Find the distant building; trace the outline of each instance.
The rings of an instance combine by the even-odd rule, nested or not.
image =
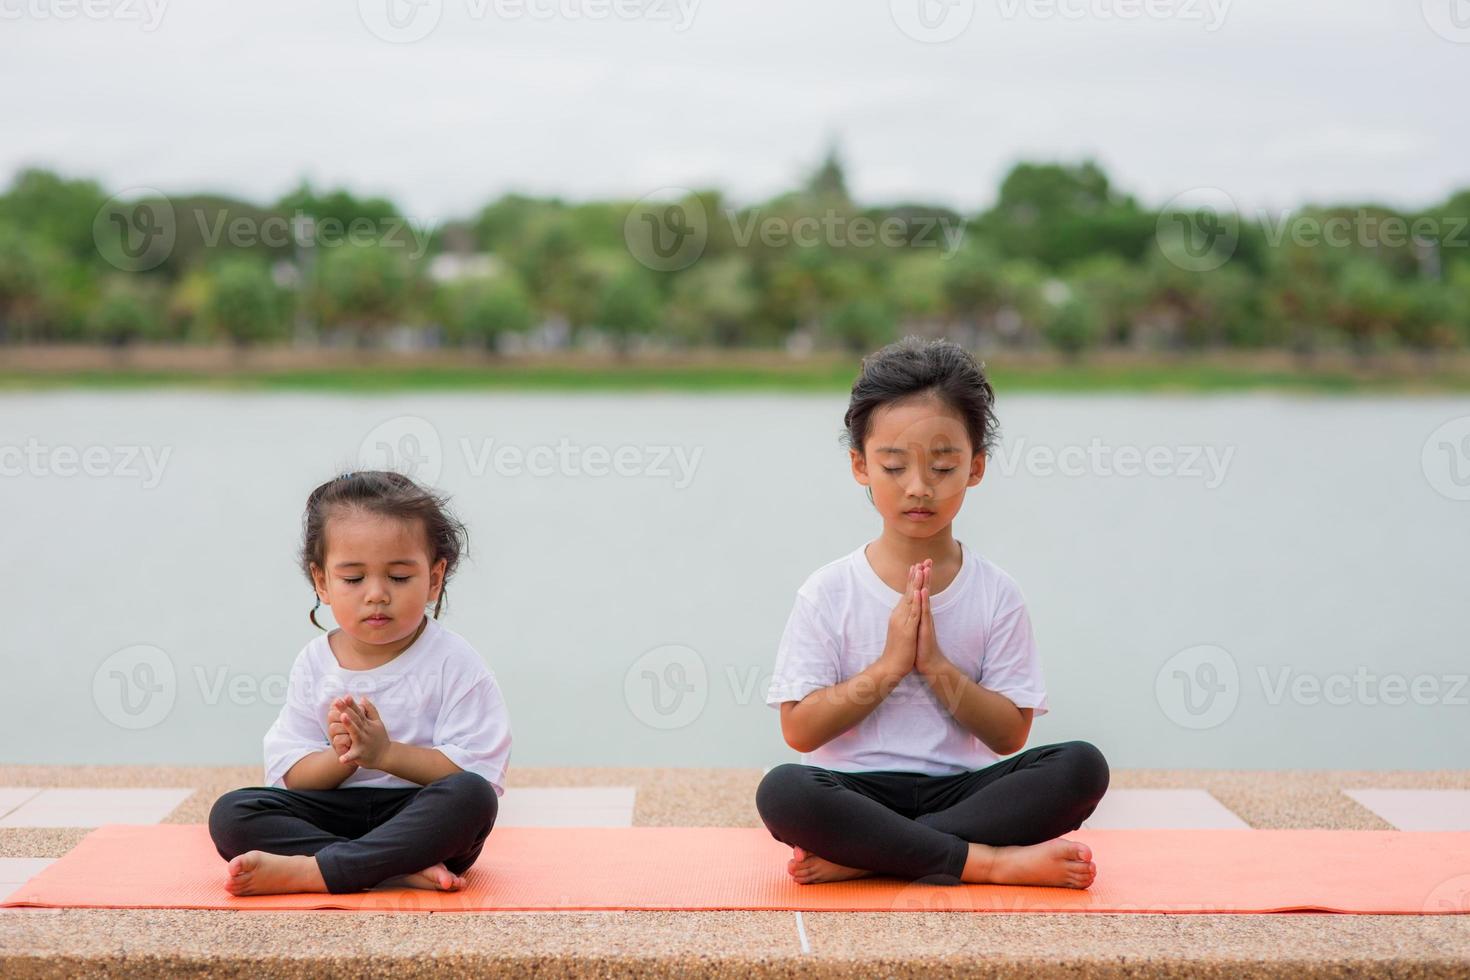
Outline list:
[[[477,279],[491,278],[500,273],[504,266],[498,258],[488,253],[459,253],[447,252],[433,256],[429,263],[429,276],[434,282],[442,284]]]

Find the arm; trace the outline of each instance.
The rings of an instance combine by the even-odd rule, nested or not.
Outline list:
[[[318,714],[320,708],[312,702],[311,692],[320,689],[320,684],[304,651],[292,665],[285,702],[277,718],[264,737],[265,784],[295,790],[324,790],[337,788],[358,766],[339,762],[339,752],[333,749],[329,732],[323,723],[330,727],[331,717]]]
[[[886,654],[877,661],[849,679],[809,694],[800,701],[790,701],[780,704],[780,717],[783,736],[788,745],[799,752],[810,752],[860,723],[896,688],[906,672],[893,666]]]
[[[377,708],[369,698],[364,697],[360,704],[349,697],[337,700],[333,708],[340,708],[340,719],[351,735],[351,746],[338,760],[340,764],[375,769],[421,785],[425,785],[463,770],[439,750],[391,740]]]
[[[875,710],[915,666],[920,611],[918,586],[920,581],[919,565],[911,566],[906,590],[890,616],[884,650],[876,661],[850,678],[809,693],[799,701],[785,701],[780,706],[783,736],[790,747],[802,752],[810,752],[855,726]]]
[[[917,668],[939,701],[961,726],[973,734],[999,755],[1008,755],[1024,747],[1031,726],[1032,708],[1021,709],[1003,695],[987,689],[969,678],[948,659],[939,654],[937,660],[927,661]]]
[[[283,780],[287,789],[296,790],[324,790],[335,789],[358,767],[356,763],[344,764],[338,761],[338,754],[334,749],[326,748],[304,756],[287,771]]]
[[[381,770],[422,785],[426,785],[444,777],[463,771],[460,767],[451,761],[440,750],[391,741],[380,766]]]
[[[922,577],[919,593],[920,617],[915,667],[941,704],[959,724],[1000,756],[1021,750],[1028,737],[1034,708],[1020,708],[1006,696],[983,687],[944,656],[937,643],[925,573]]]

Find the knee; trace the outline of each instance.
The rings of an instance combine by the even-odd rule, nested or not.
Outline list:
[[[758,812],[769,829],[790,825],[808,805],[807,799],[811,785],[809,766],[787,763],[772,768],[762,779],[756,792],[756,805]]]
[[[434,785],[446,791],[452,801],[451,805],[456,812],[480,817],[484,823],[487,831],[493,824],[498,812],[498,797],[492,784],[478,773],[462,771],[436,781]]]
[[[240,823],[250,808],[250,803],[254,796],[253,791],[248,789],[238,789],[226,793],[219,797],[212,806],[208,820],[208,825],[211,837],[220,853],[227,858],[233,857],[235,853],[225,854],[226,850],[239,853]]]
[[[1110,781],[1110,768],[1101,750],[1088,741],[1079,740],[1063,743],[1064,756],[1070,768],[1070,783],[1078,792],[1092,797],[1094,802],[1101,799],[1106,792]]]

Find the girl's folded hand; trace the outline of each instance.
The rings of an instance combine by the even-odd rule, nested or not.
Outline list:
[[[355,762],[360,766],[371,769],[379,769],[392,743],[375,705],[365,696],[359,705],[349,703],[339,717],[346,727],[351,739],[351,748],[338,759],[341,763]]]
[[[918,630],[920,620],[919,589],[930,562],[926,558],[925,562],[910,566],[904,593],[890,615],[885,646],[881,659],[893,670],[901,675],[906,675],[914,669],[917,654]]]
[[[918,584],[917,603],[920,618],[918,629],[915,666],[922,672],[928,672],[937,667],[944,658],[938,646],[936,632],[934,627],[929,586],[930,566],[927,562],[922,570]]]
[[[352,740],[350,731],[346,724],[341,720],[341,716],[347,705],[353,701],[349,695],[334,700],[327,715],[328,723],[327,727],[330,745],[341,763],[342,757],[352,748]],[[345,763],[355,770],[359,765],[354,761]]]

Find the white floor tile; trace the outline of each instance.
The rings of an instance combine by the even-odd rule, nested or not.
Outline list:
[[[517,810],[497,818],[495,826],[546,827],[632,827],[632,811],[620,808],[579,808],[567,810]]]
[[[1357,789],[1343,791],[1351,798],[1368,808],[1398,829],[1413,831],[1455,830],[1470,830],[1470,790],[1456,789]]]
[[[55,860],[42,858],[0,858],[0,901],[4,901],[22,885]]]
[[[1249,829],[1249,825],[1203,789],[1112,789],[1107,792],[1095,811],[1082,825],[1082,829]]]
[[[105,824],[157,824],[193,793],[192,788],[141,789],[57,789],[42,790],[0,819],[0,827],[93,827]]]
[[[499,802],[496,826],[631,826],[637,790],[633,787],[536,787],[508,789]]]
[[[41,791],[40,787],[0,787],[0,818],[12,811]]]

